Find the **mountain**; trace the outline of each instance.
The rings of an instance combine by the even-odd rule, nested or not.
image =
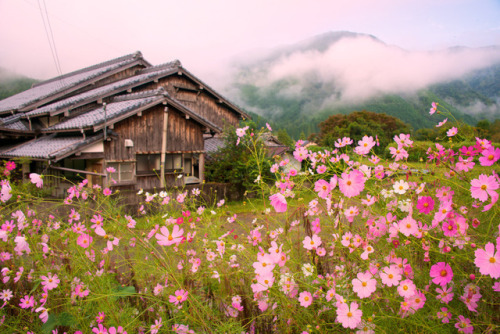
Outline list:
[[[396,46],[388,45],[371,35],[343,31],[328,33],[291,45],[277,49],[250,60],[239,63],[228,95],[247,110],[265,118],[275,127],[286,129],[296,140],[302,132],[307,135],[318,131],[317,124],[333,114],[364,110],[385,113],[397,117],[410,124],[415,130],[426,127],[433,127],[439,119],[428,114],[431,102],[436,101],[452,112],[454,116],[474,125],[479,119],[491,119],[500,118],[500,47],[475,48],[457,47],[436,51],[408,51]]]
[[[16,74],[5,69],[0,67],[0,100],[28,89],[32,87],[32,84],[38,82],[37,80]]]

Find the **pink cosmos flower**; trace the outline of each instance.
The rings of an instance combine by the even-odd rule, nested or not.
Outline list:
[[[347,197],[350,198],[359,195],[364,189],[365,185],[365,181],[364,174],[357,170],[353,170],[348,174],[344,172],[341,177],[338,181],[340,191]]]
[[[42,323],[46,323],[48,319],[49,315],[48,316],[48,311],[45,307],[41,306],[36,309],[35,312],[41,312],[39,316],[40,320],[41,318]]]
[[[361,272],[357,274],[357,278],[352,280],[353,290],[357,294],[359,298],[366,298],[370,296],[376,289],[376,280],[371,277],[373,276],[369,273],[361,273]]]
[[[83,233],[79,235],[79,236],[77,239],[77,244],[82,247],[84,248],[88,248],[92,242],[93,240],[92,236],[88,235],[90,234]]]
[[[439,262],[437,263],[431,267],[430,271],[430,275],[433,279],[433,283],[439,285],[444,286],[449,283],[452,279],[453,277],[453,273],[451,268],[450,265],[444,262]]]
[[[462,332],[468,334],[472,334],[474,329],[469,318],[464,318],[464,316],[463,315],[459,315],[459,320],[455,325],[459,332]]]
[[[416,288],[415,284],[410,280],[408,279],[401,281],[397,289],[398,293],[403,297],[410,298],[415,294]]]
[[[322,179],[321,179],[315,182],[314,192],[318,192],[318,196],[321,198],[326,199],[332,188],[329,182],[326,181]]]
[[[442,288],[436,288],[436,290],[435,290],[438,294],[436,297],[436,299],[440,300],[442,304],[443,303],[447,304],[452,300],[453,300],[454,293],[452,292],[452,288],[451,286],[447,288],[446,286],[441,289]]]
[[[41,175],[34,173],[30,173],[29,177],[30,177],[32,183],[36,185],[36,187],[41,188],[43,187],[43,180]]]
[[[300,305],[306,308],[312,304],[313,298],[310,292],[306,291],[304,291],[299,294],[299,298],[298,299],[300,303]]]
[[[345,303],[341,304],[337,309],[337,320],[341,323],[344,328],[349,328],[353,329],[357,327],[360,322],[361,322],[362,312],[359,308],[359,305],[355,302],[351,302],[350,307]]]
[[[376,143],[371,135],[369,137],[365,135],[362,139],[363,140],[358,141],[358,146],[354,148],[354,150],[353,151],[359,155],[365,155],[369,153],[370,151],[376,144]]]
[[[180,290],[175,291],[174,295],[170,295],[169,298],[169,302],[175,304],[173,305],[178,305],[187,300],[188,293],[189,292],[182,289],[178,289]]]
[[[315,249],[320,246],[322,242],[320,237],[315,234],[312,237],[306,236],[304,240],[303,241],[303,245],[305,249],[310,250]]]
[[[49,272],[47,276],[41,276],[42,281],[41,283],[47,290],[51,290],[57,287],[60,282],[57,275],[53,275],[50,273]]]
[[[494,146],[490,146],[490,147],[486,149],[481,152],[482,155],[483,156],[479,158],[479,161],[482,166],[491,166],[497,161],[500,159],[500,148],[495,148]]]
[[[275,194],[270,196],[269,199],[271,202],[271,204],[274,208],[277,213],[286,212],[287,208],[287,203],[285,198],[281,193],[277,193]]]
[[[381,273],[380,272],[380,277],[382,281],[382,283],[388,286],[389,287],[393,286],[397,286],[402,277],[400,273],[400,269],[395,265],[391,265],[390,267],[385,267]]]
[[[11,171],[15,169],[16,167],[16,163],[13,161],[7,161],[5,165],[5,169],[10,172]]]
[[[327,171],[327,167],[325,165],[321,165],[319,166],[318,166],[316,170],[318,174],[322,174],[326,172]]]
[[[93,333],[98,334],[106,334],[108,333],[107,328],[102,325],[103,324],[98,324],[98,327],[94,327],[92,330]]]
[[[434,102],[432,102],[431,107],[429,113],[430,115],[434,114],[437,110],[438,103]]]
[[[34,306],[34,297],[32,296],[27,295],[22,298],[21,298],[19,306],[24,309],[30,308]]]
[[[160,316],[159,320],[157,319],[155,319],[155,323],[153,326],[152,324],[150,329],[151,329],[150,333],[153,334],[157,334],[162,326],[162,319]]]
[[[428,215],[434,208],[435,203],[432,197],[428,196],[422,196],[424,197],[419,197],[417,204],[417,209],[422,213]]]
[[[478,267],[481,274],[486,275],[490,275],[491,277],[496,279],[500,277],[500,252],[497,248],[497,252],[495,254],[495,247],[493,243],[490,242],[485,245],[485,249],[477,249],[475,252],[475,259],[474,264]],[[496,246],[498,247],[499,242]]]
[[[449,323],[449,319],[450,320],[452,315],[448,310],[448,309],[444,307],[440,309],[442,310],[438,312],[437,315],[439,319],[442,319],[442,323]]]
[[[478,178],[471,181],[471,185],[470,189],[472,198],[480,200],[481,202],[485,202],[488,198],[488,195],[491,196],[491,204],[486,206],[483,211],[487,211],[495,204],[498,199],[498,194],[495,190],[499,188],[499,185],[494,175],[488,176],[484,174],[480,174]]]
[[[454,136],[458,133],[458,129],[455,127],[450,128],[447,132],[447,136],[449,137],[453,137]]]
[[[103,191],[103,195],[106,196],[108,196],[112,194],[112,192],[109,188],[105,188]]]
[[[105,313],[103,312],[99,312],[97,316],[96,317],[96,322],[100,324],[102,324],[104,321],[105,317]]]
[[[172,233],[170,233],[170,232],[166,226],[162,226],[160,229],[160,233],[157,233],[155,236],[159,245],[168,246],[174,244],[178,244],[183,240],[183,236],[184,230],[180,228],[177,224],[173,226]]]
[[[418,228],[417,221],[413,219],[410,215],[399,221],[399,231],[407,237],[411,235],[413,235],[418,232]]]
[[[440,127],[446,123],[448,119],[446,117],[445,119],[437,124],[436,127]]]

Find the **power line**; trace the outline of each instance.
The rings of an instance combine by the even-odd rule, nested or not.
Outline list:
[[[42,9],[40,2],[40,0],[38,0],[38,5],[40,13],[43,23],[46,34],[51,52],[55,65],[57,71],[60,76],[62,76],[62,71],[59,63],[59,59],[57,55],[57,51],[55,47],[55,43],[53,41],[53,36],[51,28],[50,30],[50,36],[47,28],[47,24],[48,24],[50,28],[50,24],[46,8],[44,1],[45,12],[47,16],[45,19]],[[49,23],[46,24],[45,20]],[[51,38],[52,35],[52,40]]]
[[[47,10],[46,3],[45,5],[45,0],[43,0],[43,4],[45,9],[45,12],[49,29],[52,41],[53,47],[54,47],[54,51],[56,58],[58,69],[58,70],[61,76],[63,74],[62,71],[55,42],[55,41],[51,27],[49,16]]]

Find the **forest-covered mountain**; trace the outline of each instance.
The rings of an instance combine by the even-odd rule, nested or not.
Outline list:
[[[32,84],[38,82],[37,80],[16,74],[5,69],[0,67],[0,100],[28,89],[32,87]]]
[[[258,58],[237,65],[237,73],[231,86],[230,97],[247,110],[268,120],[276,127],[286,129],[290,135],[296,139],[303,133],[307,136],[318,131],[317,124],[333,114],[364,110],[382,113],[397,117],[411,125],[415,130],[426,127],[434,127],[437,118],[429,115],[430,104],[435,100],[453,112],[456,117],[472,125],[481,119],[500,119],[500,47],[476,48],[458,47],[440,51],[424,52],[413,52],[385,44],[374,36],[347,32],[331,32],[293,45],[280,48]]]

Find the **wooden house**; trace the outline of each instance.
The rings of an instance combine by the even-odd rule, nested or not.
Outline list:
[[[179,60],[152,67],[139,52],[133,54],[105,62],[34,85],[31,89],[0,101],[0,157],[6,159],[29,158],[31,163],[23,165],[23,173],[33,172],[64,175],[69,178],[82,174],[93,183],[130,189],[150,189],[204,182],[204,136],[220,133],[225,125],[237,125],[241,119],[249,116],[195,76],[183,68]],[[59,192],[63,192],[66,185],[56,184]],[[107,172],[108,167],[113,167],[114,173]]]

